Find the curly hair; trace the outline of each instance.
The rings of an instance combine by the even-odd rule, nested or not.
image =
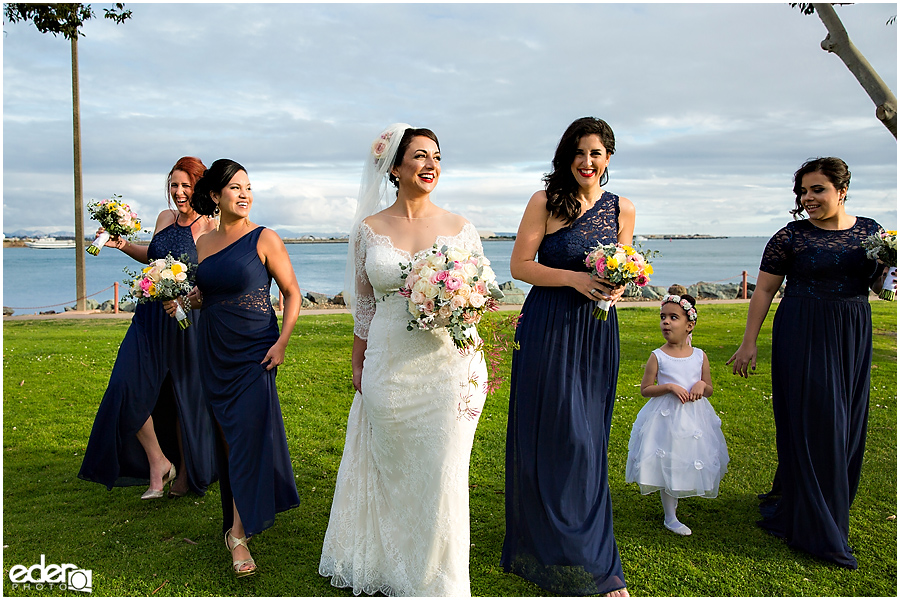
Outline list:
[[[801,202],[802,179],[804,175],[816,172],[822,173],[834,186],[839,191],[846,191],[849,187],[851,176],[848,166],[842,159],[835,157],[820,157],[806,161],[795,173],[793,180],[793,191],[795,195],[795,209],[790,211],[795,219],[799,219],[801,213],[805,210]]]
[[[559,142],[552,161],[552,170],[543,177],[547,199],[547,210],[554,216],[570,223],[578,216],[581,207],[575,195],[578,190],[578,185],[571,172],[571,167],[581,138],[590,135],[597,135],[610,157],[615,153],[615,137],[612,129],[604,120],[592,117],[584,117],[576,120],[567,128]],[[600,186],[605,185],[609,181],[608,169],[601,175]]]
[[[409,128],[404,131],[399,144],[395,158],[392,165],[392,169],[401,165],[405,154],[414,137],[423,136],[428,138],[434,141],[440,152],[440,145],[437,137],[435,133],[429,129],[425,128]],[[389,171],[389,180],[399,191],[399,180]]]
[[[194,192],[190,200],[191,205],[197,213],[207,216],[212,216],[215,212],[217,206],[211,197],[212,192],[218,193],[225,188],[234,176],[241,171],[247,172],[245,168],[237,162],[230,159],[217,159],[204,173],[194,186]]]

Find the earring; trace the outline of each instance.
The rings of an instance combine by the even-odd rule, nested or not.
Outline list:
[[[216,205],[213,214],[215,215],[213,216],[218,216],[220,213],[219,205],[217,203]]]

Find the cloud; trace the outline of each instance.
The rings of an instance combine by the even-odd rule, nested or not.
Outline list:
[[[841,155],[853,170],[853,208],[896,228],[897,143],[874,117],[874,106],[840,60],[818,48],[826,31],[816,16],[804,16],[786,4],[135,4],[132,19],[118,26],[101,19],[88,22],[80,46],[85,199],[120,193],[140,207],[146,219],[166,206],[161,193],[166,172],[180,155],[198,155],[207,163],[224,156],[246,165],[256,192],[253,219],[284,232],[331,233],[348,229],[366,149],[385,125],[399,120],[435,129],[441,140],[445,168],[434,201],[469,217],[480,228],[514,232],[529,196],[540,187],[560,134],[574,118],[590,114],[608,120],[618,136],[608,189],[636,202],[639,232],[767,235],[789,218],[791,174],[806,158],[823,155]],[[53,215],[55,224],[71,219],[71,94],[68,44],[22,23],[4,26],[4,230],[11,231]],[[854,41],[886,82],[896,82],[896,25],[884,26],[896,4],[860,4],[837,9]]]

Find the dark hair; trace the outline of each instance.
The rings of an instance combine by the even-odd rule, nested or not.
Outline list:
[[[171,195],[169,189],[171,182],[171,178],[175,171],[181,171],[187,174],[191,184],[192,188],[196,186],[197,182],[203,175],[206,170],[205,166],[199,158],[190,156],[186,156],[179,159],[168,173],[166,181],[166,196],[168,201],[171,201]]]
[[[437,137],[435,133],[429,129],[425,128],[409,128],[404,131],[399,144],[395,158],[392,165],[392,169],[401,165],[405,154],[414,137],[423,136],[428,138],[434,141],[440,152],[440,145]],[[389,179],[394,186],[399,189],[399,180],[393,174],[389,172]]]
[[[834,186],[839,191],[849,189],[851,174],[847,165],[842,159],[835,157],[820,157],[815,159],[811,159],[806,162],[795,172],[794,177],[793,191],[795,195],[795,209],[790,211],[796,220],[804,210],[801,201],[802,176],[810,173],[821,172]]]
[[[574,160],[578,144],[583,137],[597,134],[610,157],[615,153],[615,138],[611,127],[601,119],[590,117],[583,117],[573,122],[564,133],[558,144],[552,163],[552,171],[543,177],[547,198],[547,209],[555,217],[565,219],[569,224],[579,215],[580,205],[574,195],[578,190],[578,185],[571,172],[571,166]],[[609,181],[608,168],[601,177],[600,185],[604,185]]]
[[[247,171],[242,165],[230,159],[217,159],[195,184],[194,191],[190,203],[196,212],[202,215],[210,216],[214,214],[217,206],[211,197],[211,192],[219,193],[239,171]]]

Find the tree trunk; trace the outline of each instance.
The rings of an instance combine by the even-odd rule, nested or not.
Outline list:
[[[821,46],[824,50],[834,53],[842,60],[876,105],[876,116],[897,139],[897,101],[894,94],[852,42],[843,25],[831,4],[825,3],[814,3],[813,7],[828,31],[826,38],[821,42]]]
[[[76,299],[76,310],[82,311],[86,310],[85,242],[84,229],[81,148],[79,87],[77,41],[77,34],[71,38],[72,74],[73,108],[74,169],[75,235]]]

